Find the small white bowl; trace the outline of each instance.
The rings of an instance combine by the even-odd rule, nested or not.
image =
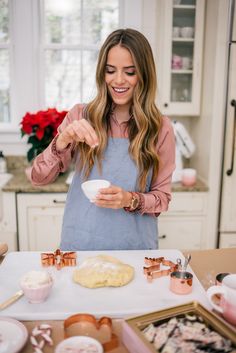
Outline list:
[[[44,271],[30,271],[23,276],[20,281],[20,286],[29,302],[34,304],[43,302],[46,300],[50,293],[53,283],[52,277],[46,272]],[[40,280],[42,280],[42,275],[44,279],[45,277],[45,281],[44,283]]]
[[[93,180],[87,181],[81,184],[81,187],[86,197],[92,202],[94,202],[96,197],[96,196],[101,188],[106,188],[110,186],[111,185],[109,181],[100,179],[95,179]]]
[[[103,348],[100,342],[93,338],[86,336],[74,336],[64,340],[57,345],[55,349],[55,353],[62,353],[71,352],[75,350],[79,352],[80,350],[84,352],[104,353],[102,352],[104,352]]]

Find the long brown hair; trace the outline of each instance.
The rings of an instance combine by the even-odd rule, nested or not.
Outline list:
[[[79,167],[84,173],[85,178],[88,177],[95,163],[97,163],[101,171],[102,165],[102,158],[107,145],[109,124],[109,118],[112,108],[112,100],[109,94],[105,80],[105,71],[107,60],[109,50],[114,46],[119,45],[129,50],[133,60],[138,78],[134,91],[133,100],[130,112],[134,118],[129,120],[128,130],[130,143],[129,150],[130,155],[137,165],[139,172],[138,186],[140,191],[145,191],[148,173],[152,170],[152,180],[157,177],[159,164],[159,159],[156,150],[158,135],[161,125],[161,115],[155,103],[157,85],[155,65],[151,47],[148,41],[143,34],[133,29],[119,29],[111,33],[104,42],[99,53],[96,75],[97,96],[86,106],[85,113],[85,117],[93,127],[98,135],[99,143],[98,147],[92,149],[86,144],[79,144],[80,160]]]

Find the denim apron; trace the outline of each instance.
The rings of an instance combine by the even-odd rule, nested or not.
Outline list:
[[[61,241],[60,248],[64,251],[68,250],[72,251],[81,250],[102,250],[157,249],[158,245],[157,224],[157,218],[146,214],[142,215],[137,212],[130,213],[120,209],[101,208],[90,202],[83,193],[81,188],[82,178],[81,173],[76,171],[68,192],[63,220]],[[107,146],[102,163],[102,171],[100,174],[95,164],[88,179],[104,179],[109,180],[112,184],[120,187],[127,191],[133,191],[137,190],[137,184],[138,170],[128,151],[129,145],[129,140],[124,138],[113,138],[109,137]],[[147,179],[146,188],[146,192],[150,190],[151,178],[150,174]]]

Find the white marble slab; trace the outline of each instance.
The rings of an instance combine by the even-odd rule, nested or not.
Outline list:
[[[85,288],[73,282],[72,275],[74,268],[64,268],[58,271],[53,267],[47,269],[54,276],[54,285],[51,293],[46,302],[39,304],[29,304],[24,296],[16,302],[4,310],[0,312],[0,316],[7,316],[22,320],[37,320],[64,319],[69,316],[76,313],[90,313],[98,317],[104,316],[108,316],[116,318],[128,317],[162,309],[195,300],[201,302],[205,307],[209,307],[204,289],[190,267],[187,268],[194,274],[193,283],[193,290],[191,294],[185,295],[176,295],[169,290],[169,276],[156,279],[151,283],[148,283],[143,273],[144,257],[157,257],[164,256],[166,259],[174,261],[179,257],[183,259],[182,253],[177,250],[153,250],[145,251],[142,250],[138,251],[88,251],[78,252],[78,265],[88,257],[100,254],[108,254],[117,258],[126,263],[132,265],[135,269],[135,278],[128,285],[117,288],[109,287],[93,289]],[[0,267],[0,304],[19,290],[19,279],[28,271],[42,269],[40,262],[40,252],[13,252],[8,254]]]

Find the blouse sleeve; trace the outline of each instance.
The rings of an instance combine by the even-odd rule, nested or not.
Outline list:
[[[142,214],[146,213],[152,215],[158,216],[162,212],[168,210],[168,205],[171,199],[171,184],[172,174],[175,168],[175,138],[173,129],[172,125],[170,121],[167,117],[163,117],[163,123],[162,127],[160,131],[159,138],[157,146],[157,152],[159,156],[160,160],[159,169],[157,178],[153,181],[149,193],[140,193],[141,201],[141,206],[139,212]]]
[[[68,124],[70,124],[73,120],[82,118],[83,105],[75,105],[67,114],[61,124],[58,128],[58,134],[52,141],[48,147],[40,154],[34,159],[33,164],[31,170],[30,179],[32,184],[36,186],[46,185],[52,182],[56,179],[60,172],[65,172],[69,167],[74,156],[75,152],[75,143],[69,144],[64,150],[58,151],[56,147],[56,141],[60,132],[62,132]]]

